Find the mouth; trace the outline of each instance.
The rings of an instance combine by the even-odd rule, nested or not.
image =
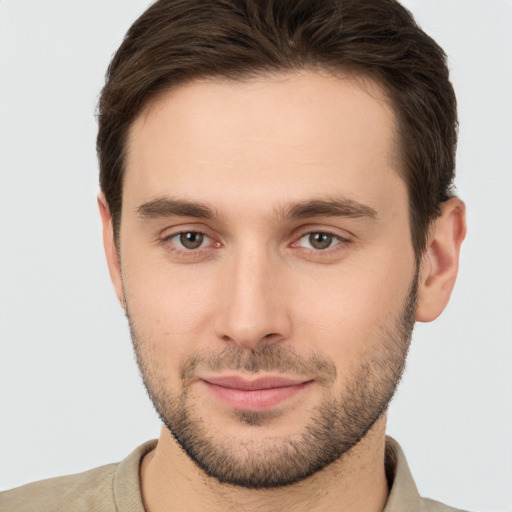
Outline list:
[[[253,380],[237,376],[206,377],[199,380],[204,383],[209,392],[223,403],[238,410],[256,412],[270,409],[301,392],[313,384],[313,380],[296,379],[280,376],[267,375]]]

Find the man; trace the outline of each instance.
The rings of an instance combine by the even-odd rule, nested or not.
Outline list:
[[[452,194],[456,137],[456,105],[442,50],[416,26],[409,13],[393,0],[258,0],[159,0],[132,26],[111,64],[99,106],[100,211],[103,223],[105,251],[114,287],[128,318],[143,381],[164,424],[159,441],[144,444],[123,461],[82,474],[40,482],[4,493],[0,499],[1,510],[291,510],[361,510],[368,511],[455,510],[439,503],[420,498],[397,442],[385,437],[386,410],[402,374],[415,320],[433,321],[445,308],[456,278],[460,246],[465,234],[464,204]]]

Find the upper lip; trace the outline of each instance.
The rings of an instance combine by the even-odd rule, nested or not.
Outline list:
[[[256,378],[257,379],[249,379],[238,376],[228,376],[204,377],[200,379],[214,385],[230,388],[250,391],[253,390],[269,389],[283,387],[288,387],[303,384],[313,379],[293,378],[281,376],[275,376],[269,375]]]

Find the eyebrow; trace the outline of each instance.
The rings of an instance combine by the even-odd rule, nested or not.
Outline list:
[[[319,216],[329,216],[353,218],[360,218],[377,219],[377,212],[373,208],[348,198],[341,199],[313,200],[294,204],[285,209],[280,215],[284,217],[289,217],[293,219],[301,219]]]
[[[207,219],[211,219],[215,217],[214,212],[208,207],[200,203],[174,199],[168,198],[159,198],[139,205],[136,210],[138,216],[143,219],[152,219],[176,216],[183,216]]]
[[[278,218],[302,219],[323,216],[377,219],[377,212],[373,208],[348,198],[341,199],[320,199],[304,201],[279,208],[275,213]],[[158,198],[142,204],[136,208],[137,216],[142,219],[153,219],[178,216],[192,217],[202,219],[213,219],[219,216],[213,210],[204,204],[198,202],[168,198]]]

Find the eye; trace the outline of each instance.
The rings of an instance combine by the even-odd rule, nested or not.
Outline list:
[[[342,241],[341,237],[335,235],[331,233],[323,232],[312,232],[304,235],[300,238],[298,242],[300,245],[309,249],[318,250],[323,250],[328,249],[338,244]]]
[[[189,250],[193,250],[200,249],[212,243],[212,239],[205,234],[200,232],[194,231],[187,231],[185,232],[178,233],[168,238],[168,240],[177,246]]]

